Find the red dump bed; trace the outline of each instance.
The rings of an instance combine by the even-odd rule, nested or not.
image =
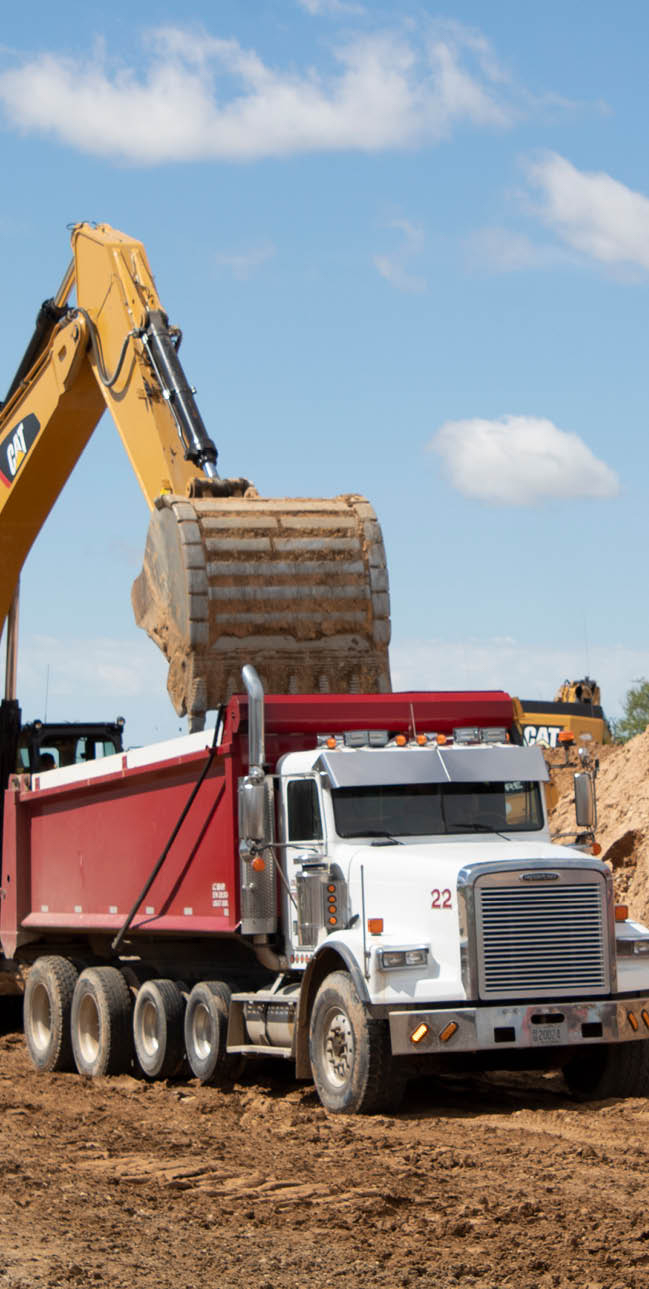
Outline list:
[[[13,957],[19,932],[115,932],[120,928],[167,843],[206,761],[213,734],[206,732],[68,768],[17,780],[5,797],[0,930],[5,956]],[[240,921],[237,819],[237,780],[247,769],[247,698],[235,697],[229,702],[213,763],[154,883],[139,909],[131,930],[153,934],[200,934],[234,931]],[[265,707],[267,761],[272,768],[283,753],[313,747],[318,733],[334,733],[346,729],[385,728],[395,733],[412,730],[450,732],[454,725],[510,726],[513,706],[507,694],[495,693],[267,696]]]

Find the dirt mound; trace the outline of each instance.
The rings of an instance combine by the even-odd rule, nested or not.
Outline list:
[[[599,749],[600,767],[597,779],[598,822],[597,837],[602,846],[602,856],[613,868],[617,901],[628,903],[632,917],[649,924],[649,728],[622,746],[609,746]],[[563,753],[548,753],[554,779],[559,791],[559,800],[550,817],[552,835],[574,832],[573,776],[576,766],[563,767]]]

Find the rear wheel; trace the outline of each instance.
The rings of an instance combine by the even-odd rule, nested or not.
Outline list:
[[[322,1104],[332,1113],[365,1113],[393,1107],[399,1098],[399,1088],[395,1079],[388,1032],[385,1022],[371,1018],[360,1000],[351,978],[344,972],[335,972],[324,980],[316,996],[310,1021],[310,1058],[315,1086]]]
[[[38,959],[30,971],[25,990],[23,1013],[24,1032],[31,1061],[37,1070],[45,1072],[64,1071],[75,1069],[70,1032],[70,1020],[73,995],[79,972],[69,960],[55,955],[48,955]]]
[[[177,1074],[182,1065],[184,1057],[183,1021],[185,1006],[183,997],[175,982],[165,979],[146,981],[138,991],[133,1016],[133,1033],[136,1056],[143,1073],[150,1078],[170,1078]]]
[[[221,1084],[232,1082],[240,1073],[242,1062],[238,1054],[227,1054],[226,1043],[231,991],[228,985],[223,982],[200,982],[191,990],[185,1013],[184,1031],[186,1055],[193,1073],[202,1083]]]
[[[593,1099],[604,1099],[614,1097],[645,1097],[649,1095],[649,1039],[588,1047],[570,1060],[563,1068],[564,1077],[571,1091]]]
[[[77,982],[72,1003],[71,1022],[72,1046],[76,1068],[80,1074],[92,1077],[126,1072],[130,1068],[133,1052],[133,1043],[131,1023],[132,1011],[131,993],[121,972],[114,966],[84,969]]]

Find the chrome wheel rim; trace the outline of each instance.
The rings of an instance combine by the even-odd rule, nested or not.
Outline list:
[[[153,1001],[147,998],[141,1009],[140,1016],[140,1043],[146,1056],[152,1058],[158,1055],[160,1048],[159,1019],[158,1009]]]
[[[34,1046],[40,1054],[46,1052],[52,1038],[52,1019],[49,993],[43,984],[37,984],[32,992],[30,1001],[31,1029],[31,1034]]]
[[[349,1080],[353,1068],[354,1056],[354,1037],[349,1017],[339,1006],[330,1008],[326,1015],[324,1026],[324,1051],[326,1071],[329,1082],[336,1087],[343,1087]]]
[[[77,1037],[80,1052],[85,1063],[91,1067],[94,1063],[99,1053],[100,1021],[98,1009],[94,998],[90,994],[85,994],[79,1007]]]
[[[198,1058],[202,1061],[206,1060],[212,1052],[213,1046],[213,1028],[212,1019],[208,1007],[200,1001],[196,1006],[193,1013],[191,1030],[193,1047]]]

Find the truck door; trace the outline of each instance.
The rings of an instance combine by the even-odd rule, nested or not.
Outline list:
[[[282,839],[287,843],[283,849],[286,878],[292,897],[292,901],[284,890],[284,922],[287,938],[287,951],[290,952],[301,945],[298,922],[296,887],[296,877],[307,865],[325,861],[323,814],[318,785],[314,776],[287,777],[282,783]]]

